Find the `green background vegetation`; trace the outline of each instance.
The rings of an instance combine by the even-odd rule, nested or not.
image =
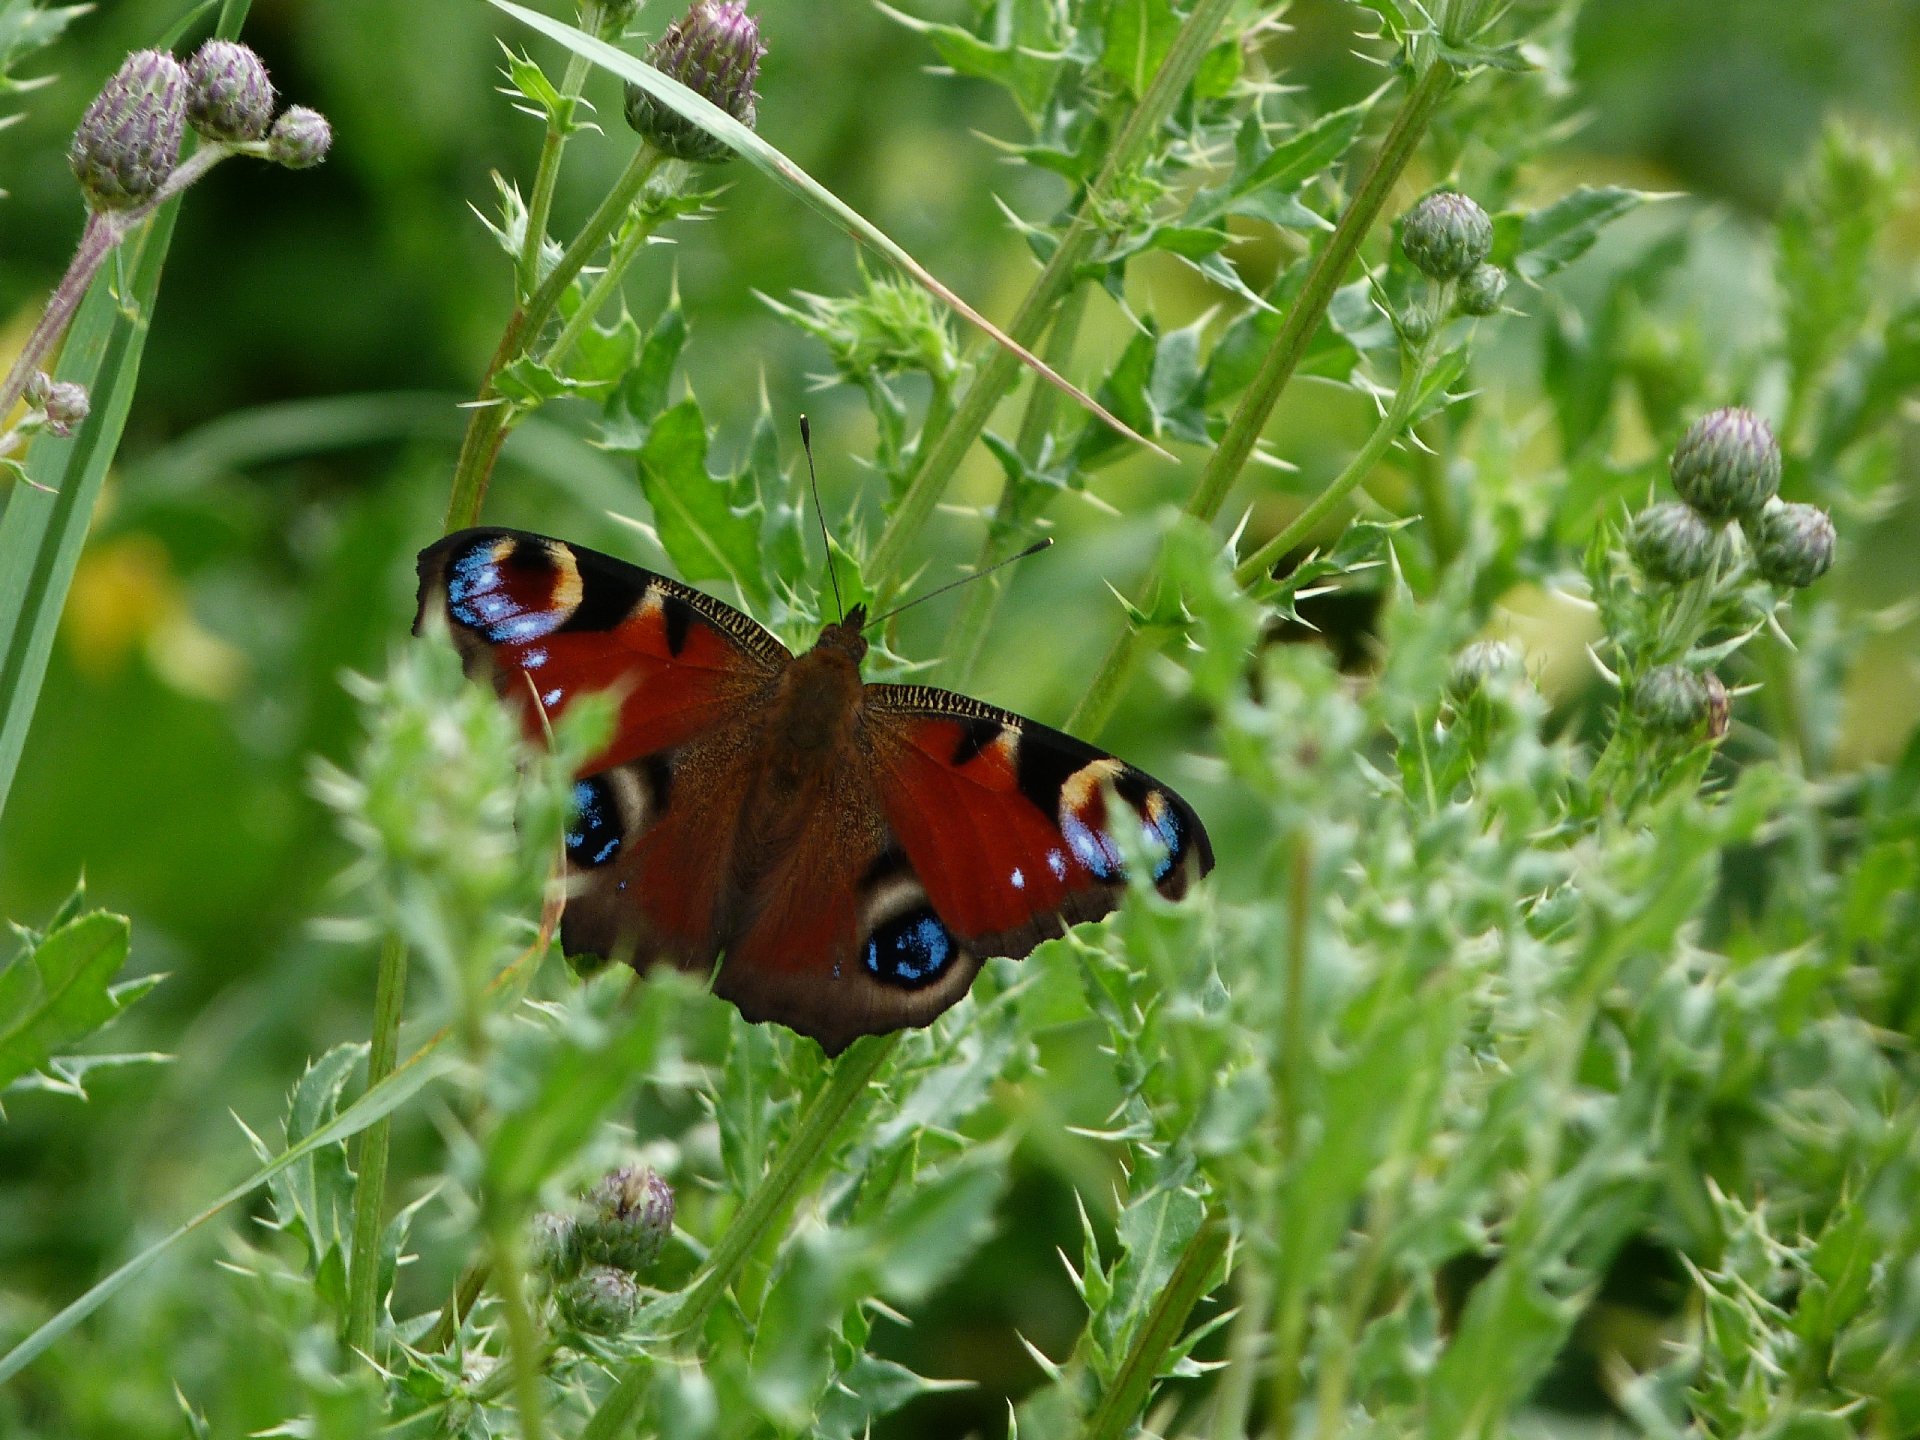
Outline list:
[[[527,180],[539,131],[496,91],[504,19],[475,0],[259,0],[246,31],[286,98],[323,109],[337,132],[331,159],[311,174],[229,163],[187,196],[126,441],[96,520],[0,839],[0,915],[41,921],[85,874],[90,901],[133,918],[133,973],[168,977],[113,1032],[114,1049],[169,1051],[172,1063],[97,1077],[89,1100],[12,1094],[0,1132],[0,1338],[11,1341],[253,1163],[233,1118],[274,1137],[288,1088],[313,1054],[368,1033],[374,955],[315,935],[310,918],[337,910],[347,849],[309,781],[314,757],[350,764],[363,726],[341,672],[383,673],[412,619],[414,552],[437,532],[466,399],[505,319],[507,265],[468,207],[492,208],[491,171]],[[1526,209],[1587,183],[1683,193],[1624,222],[1501,328],[1476,355],[1474,380],[1518,437],[1550,426],[1543,376],[1553,314],[1597,310],[1619,270],[1664,236],[1688,234],[1691,258],[1644,306],[1646,342],[1687,373],[1693,410],[1769,382],[1720,368],[1777,310],[1770,229],[1830,116],[1897,138],[1920,123],[1920,10],[1882,0],[1811,5],[1604,0],[1578,23],[1573,74],[1582,120],[1517,176],[1512,203]],[[926,41],[853,0],[763,0],[760,131],[994,318],[1005,318],[1032,275],[1028,254],[994,202],[1044,218],[1066,198],[1058,178],[1008,165],[980,136],[1024,139],[1015,107],[986,83],[930,74]],[[1018,1337],[1057,1359],[1071,1351],[1085,1311],[1055,1253],[1080,1254],[1076,1189],[1110,1235],[1114,1155],[1067,1125],[1098,1126],[1115,1093],[1091,1022],[1049,1035],[1045,1070],[1014,1078],[991,1103],[1022,1118],[989,1239],[877,1344],[921,1373],[978,1387],[915,1400],[894,1434],[1000,1433],[1007,1407],[1044,1378]],[[636,266],[628,303],[644,326],[676,287],[692,330],[682,365],[725,458],[740,452],[764,394],[784,438],[796,411],[812,412],[829,522],[843,538],[877,534],[886,483],[863,467],[875,431],[853,387],[816,388],[826,354],[759,298],[850,291],[860,276],[847,239],[743,165],[714,211]],[[0,1426],[34,1423],[46,1434],[180,1434],[173,1383],[226,1434],[275,1423],[281,1396],[234,1373],[237,1338],[262,1315],[215,1263],[258,1232],[242,1216],[179,1250],[0,1397]],[[1119,619],[1104,585],[1130,587],[1152,552],[1160,506],[1186,494],[1200,452],[1182,446],[1180,468],[1135,458],[1102,472],[1096,488],[1118,515],[1070,499],[1055,510],[1063,545],[1020,573],[971,688],[990,700],[1057,723],[1078,699]],[[1842,561],[1794,630],[1809,646],[1849,635],[1845,669],[1813,697],[1831,712],[1833,782],[1844,787],[1902,754],[1920,711],[1914,618],[1875,619],[1912,595],[1920,509],[1909,484],[1894,506],[1842,519]],[[63,267],[82,214],[63,154],[77,112],[120,57],[178,18],[174,0],[117,0],[78,22],[40,68],[59,74],[0,136],[0,324],[17,340]],[[628,462],[592,449],[589,407],[561,403],[512,440],[486,516],[660,562],[604,512],[646,513]],[[1263,899],[1280,883],[1263,861],[1270,820],[1215,764],[1211,731],[1151,673],[1130,691],[1103,741],[1179,786],[1215,824],[1223,898]],[[1266,435],[1299,469],[1259,495],[1249,534],[1264,539],[1346,461],[1373,418],[1353,393],[1307,383],[1290,392]],[[1359,101],[1382,77],[1354,55],[1354,6],[1299,0],[1265,58],[1309,113]],[[1515,594],[1506,620],[1543,657],[1554,728],[1592,726],[1608,700],[1578,656],[1588,633],[1536,593]],[[1653,1327],[1681,1310],[1686,1275],[1659,1235],[1639,1234],[1606,1276],[1621,1303],[1591,1323]],[[582,217],[627,153],[612,82],[598,75],[588,90],[610,125],[575,144],[558,229]],[[1170,330],[1231,299],[1163,255],[1131,269],[1128,298]],[[1613,1416],[1586,1333],[1530,1413],[1568,1430]],[[395,1193],[416,1199],[444,1138],[428,1105],[396,1131]],[[1129,335],[1122,309],[1103,296],[1090,309],[1074,379],[1094,387]],[[942,512],[917,546],[932,581],[972,563],[978,521]],[[1883,264],[1910,277],[1920,260],[1920,217],[1909,189],[1885,230]],[[903,626],[902,653],[937,658],[950,611],[935,604]],[[1615,453],[1654,463],[1672,441],[1627,407]],[[1250,224],[1233,256],[1258,286],[1281,259],[1273,238]],[[412,1298],[420,1309],[459,1261],[436,1230]],[[987,504],[1000,473],[977,449],[949,500]],[[1888,443],[1890,467],[1910,476],[1920,444],[1909,413]],[[1418,161],[1389,213],[1445,177]],[[724,1027],[717,1001],[675,1010]],[[1391,475],[1375,492],[1397,505],[1406,491]],[[1516,439],[1515,470],[1540,448]]]

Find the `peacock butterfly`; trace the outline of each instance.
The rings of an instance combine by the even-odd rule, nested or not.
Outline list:
[[[866,614],[858,605],[798,657],[743,612],[679,582],[567,542],[509,529],[465,529],[421,552],[417,634],[429,616],[444,620],[471,676],[489,679],[535,737],[580,694],[611,691],[618,706],[613,740],[579,772],[565,845],[570,882],[561,935],[564,951],[714,974],[713,987],[752,1021],[777,1020],[839,1054],[856,1037],[928,1024],[964,994],[987,956],[1023,957],[1043,940],[1113,911],[1125,889],[1124,857],[1107,810],[1116,796],[1145,834],[1157,890],[1176,900],[1214,863],[1206,831],[1189,804],[1154,778],[1071,736],[965,696],[921,685],[862,683]]]

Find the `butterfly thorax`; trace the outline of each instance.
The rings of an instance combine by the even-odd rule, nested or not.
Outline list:
[[[856,719],[862,688],[857,651],[865,651],[865,641],[856,633],[848,636],[837,626],[830,626],[814,649],[796,658],[781,676],[769,726],[771,770],[775,779],[796,785],[849,742]]]

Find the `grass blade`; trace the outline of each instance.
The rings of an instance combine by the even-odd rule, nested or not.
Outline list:
[[[1122,435],[1171,460],[1169,452],[1132,429],[992,323],[941,282],[892,239],[805,172],[786,155],[706,99],[636,57],[582,31],[507,0],[490,0],[491,4],[621,78],[635,84],[718,139],[831,220],[856,241],[871,247],[1046,381]]]

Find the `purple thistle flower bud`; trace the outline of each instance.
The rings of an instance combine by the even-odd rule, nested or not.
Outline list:
[[[1493,315],[1500,310],[1509,281],[1507,271],[1497,266],[1483,263],[1476,266],[1462,281],[1457,301],[1458,309],[1467,316],[1482,317]]]
[[[1401,239],[1402,250],[1420,271],[1433,279],[1464,279],[1486,260],[1493,243],[1493,223],[1481,207],[1470,198],[1453,192],[1438,192],[1420,201],[1403,219]]]
[[[592,1266],[559,1288],[554,1297],[559,1316],[568,1327],[585,1334],[607,1335],[621,1332],[631,1323],[640,1306],[640,1289],[633,1277],[623,1270],[609,1266]]]
[[[608,1174],[586,1194],[586,1212],[575,1227],[580,1256],[589,1263],[613,1266],[629,1272],[642,1272],[653,1263],[671,1232],[676,1207],[673,1191],[657,1173],[646,1167],[624,1167]]]
[[[1689,505],[1678,502],[1663,502],[1646,510],[1636,517],[1625,541],[1629,553],[1642,572],[1651,579],[1674,585],[1703,577],[1712,570],[1722,533],[1722,522],[1711,521]]]
[[[1780,483],[1782,463],[1780,448],[1768,423],[1744,408],[1730,407],[1711,412],[1694,422],[1671,455],[1671,475],[1676,490],[1684,501],[1709,518],[1722,519],[1755,515],[1776,493]]]
[[[242,143],[260,140],[266,135],[273,118],[275,92],[263,62],[248,46],[216,38],[203,45],[188,65],[187,120],[199,134],[213,142]]]
[[[321,113],[308,107],[291,106],[280,115],[273,125],[267,140],[267,159],[290,169],[304,169],[316,166],[324,160],[332,144],[331,125]]]
[[[1765,579],[1782,587],[1805,588],[1823,576],[1832,564],[1837,533],[1828,514],[1814,506],[1797,503],[1776,503],[1761,513],[1752,541],[1757,568]]]
[[[763,50],[756,23],[739,0],[696,0],[685,16],[674,22],[648,50],[649,63],[702,96],[750,129],[755,126],[757,97],[754,91]],[[625,113],[630,126],[647,141],[672,157],[695,162],[719,162],[731,157],[730,148],[665,105],[660,104],[637,85],[627,85]]]
[[[1685,734],[1698,730],[1710,716],[1713,703],[1709,688],[1700,676],[1680,665],[1663,665],[1649,672],[1634,686],[1631,699],[1635,710],[1649,729],[1669,734]]]
[[[134,207],[153,197],[177,165],[185,120],[187,72],[169,53],[147,49],[130,55],[85,111],[70,145],[69,162],[94,211]]]

